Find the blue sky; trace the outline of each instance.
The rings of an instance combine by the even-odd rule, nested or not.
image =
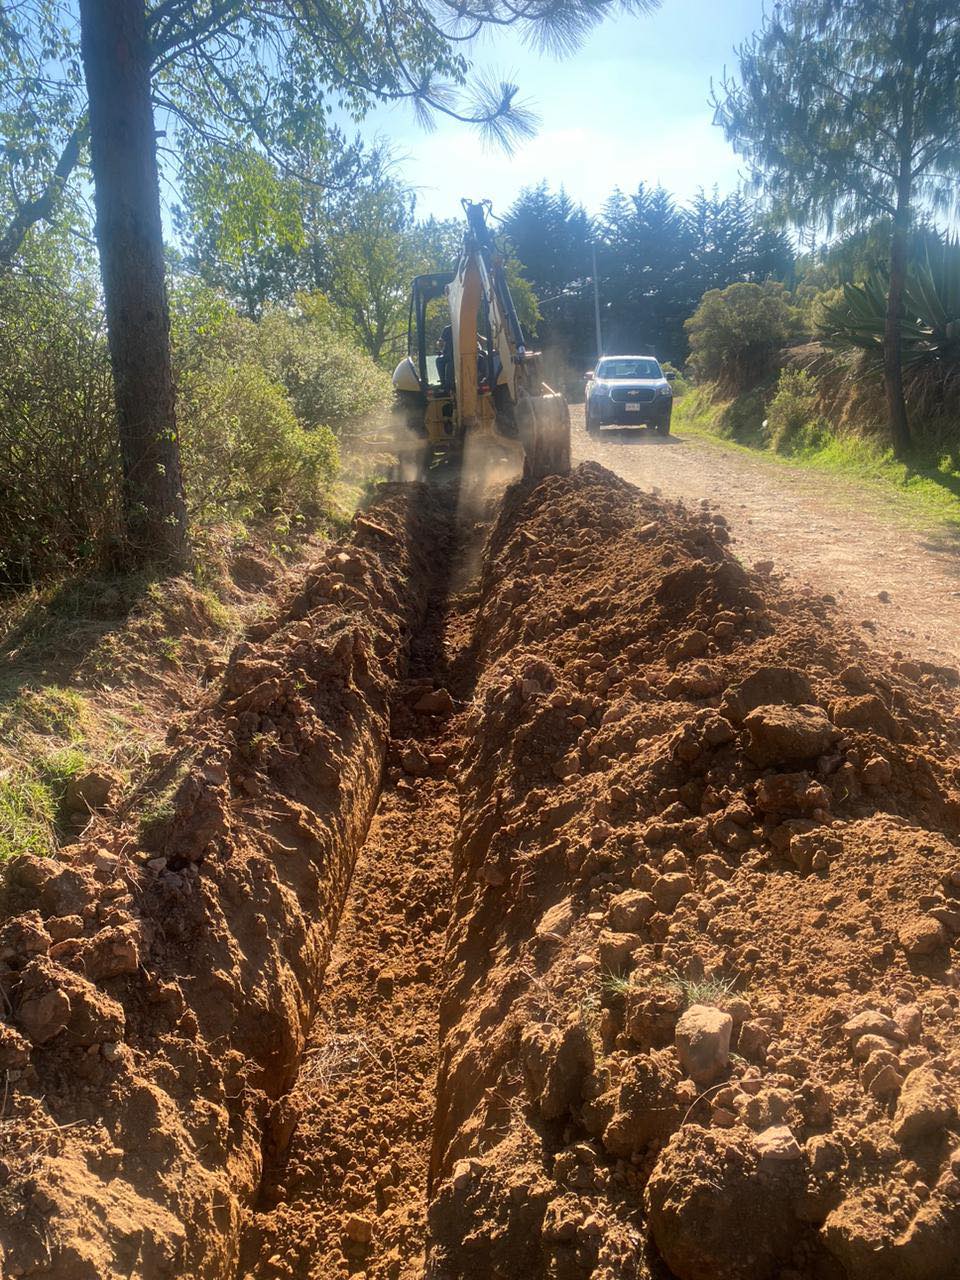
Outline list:
[[[475,45],[474,62],[520,84],[522,96],[541,117],[537,136],[508,155],[483,145],[468,127],[441,118],[434,133],[424,133],[405,104],[379,108],[364,122],[364,135],[389,137],[403,159],[403,177],[418,189],[418,212],[423,216],[460,217],[460,197],[492,198],[495,210],[504,211],[523,187],[546,178],[553,187],[561,186],[594,213],[615,184],[629,191],[639,183],[661,183],[681,199],[716,183],[724,193],[738,185],[740,162],[714,124],[708,102],[710,79],[735,66],[734,47],[760,25],[764,0],[663,0],[662,8],[651,16],[616,15],[601,25],[578,52],[559,60],[526,47],[518,35],[507,31]]]

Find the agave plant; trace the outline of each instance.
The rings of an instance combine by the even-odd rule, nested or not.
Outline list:
[[[937,372],[943,379],[960,372],[960,241],[949,240],[932,249],[928,245],[922,259],[909,269],[901,321],[902,361],[905,370]],[[861,349],[867,353],[869,366],[881,367],[888,281],[886,272],[876,271],[862,284],[845,284],[841,300],[825,307],[819,328],[825,345],[838,350]]]

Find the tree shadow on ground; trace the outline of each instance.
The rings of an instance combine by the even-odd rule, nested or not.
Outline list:
[[[100,575],[86,573],[70,576],[50,588],[33,592],[29,597],[10,598],[0,610],[0,704],[16,694],[18,689],[38,677],[44,682],[68,683],[97,646],[112,632],[123,628],[131,614],[142,604],[152,589],[161,589],[165,577],[155,574]]]

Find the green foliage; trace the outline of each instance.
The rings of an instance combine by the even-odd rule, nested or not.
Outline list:
[[[0,716],[0,735],[15,742],[28,735],[56,736],[73,740],[79,735],[83,724],[85,709],[83,697],[75,690],[51,684],[39,687],[22,689]]]
[[[320,294],[299,294],[295,310],[269,310],[261,321],[258,338],[260,357],[267,371],[285,387],[299,420],[307,427],[325,425],[342,432],[370,413],[382,408],[388,403],[391,393],[390,377],[339,328],[339,318],[328,300]]]
[[[55,236],[33,241],[22,270],[0,277],[0,584],[18,585],[48,573],[64,562],[88,558],[114,531],[118,515],[118,457],[109,361],[94,280],[83,264],[72,263]]]
[[[0,770],[0,861],[16,854],[50,855],[56,850],[56,816],[68,782],[82,773],[87,761],[80,749],[67,748],[51,751],[38,749],[33,739],[26,759],[14,758]],[[60,733],[64,727],[45,719],[43,732]],[[57,701],[67,690],[51,689],[51,701]],[[18,726],[17,741],[28,742],[22,726]],[[46,690],[35,690],[35,700],[45,700]],[[5,741],[11,742],[9,733],[4,732]]]
[[[15,770],[0,779],[0,861],[16,854],[49,855],[54,851],[56,806],[52,792],[43,782],[22,771]]]
[[[786,219],[809,226],[847,221],[857,224],[882,214],[892,218],[903,201],[902,169],[920,194],[934,201],[954,199],[954,176],[960,166],[960,98],[955,91],[960,68],[960,16],[952,0],[788,0],[765,18],[762,30],[739,48],[739,80],[725,79],[715,101],[717,121],[750,167],[752,177],[765,188],[775,209]]]
[[[171,320],[190,515],[194,528],[219,520],[317,512],[336,472],[337,448],[332,432],[343,433],[389,401],[389,378],[344,332],[344,322],[330,302],[319,295],[299,295],[295,307],[268,309],[258,324],[240,316],[218,291],[179,270],[171,293]],[[119,464],[109,364],[97,287],[82,263],[76,265],[57,239],[42,238],[31,249],[30,272],[0,278],[0,585],[17,587],[61,573],[80,564],[108,560],[119,525]]]
[[[712,290],[705,294],[695,312],[685,324],[691,347],[690,364],[699,379],[716,383],[724,392],[737,393],[757,385],[772,371],[778,352],[797,327],[798,314],[783,286],[770,280],[763,284],[735,283],[722,290]]]
[[[307,172],[311,155],[326,139],[339,137],[327,124],[335,108],[357,121],[376,103],[413,100],[422,119],[438,112],[477,126],[482,134],[506,145],[533,132],[533,114],[517,98],[517,86],[482,74],[472,75],[465,39],[488,25],[518,27],[528,38],[561,49],[573,49],[622,0],[564,0],[545,6],[538,0],[492,0],[474,14],[443,5],[440,14],[430,0],[404,0],[400,4],[344,7],[336,0],[319,0],[301,9],[232,0],[197,5],[193,0],[167,0],[146,5],[153,97],[182,150],[236,149],[242,155],[252,150],[280,160],[287,173]],[[66,187],[81,160],[87,138],[87,103],[80,57],[79,25],[74,8],[60,0],[25,0],[3,6],[0,34],[0,219],[0,262],[19,249],[15,223],[26,218],[26,226],[62,211]],[[632,9],[655,9],[659,0],[632,0]]]
[[[182,186],[183,206],[177,210],[178,223],[191,237],[191,263],[205,281],[236,296],[249,318],[258,318],[266,302],[289,296],[291,273],[295,273],[298,258],[307,245],[296,184],[283,180],[276,167],[261,153],[249,148],[236,150],[223,146],[203,151],[203,163],[188,165]]]
[[[595,223],[562,191],[556,196],[542,183],[523,192],[503,221],[509,242],[533,288],[544,316],[537,339],[549,349],[559,347],[576,370],[592,364],[596,354],[593,284],[593,249],[596,256],[605,351],[649,351],[681,363],[688,353],[684,324],[704,293],[739,280],[762,281],[768,277],[785,278],[794,258],[787,238],[768,227],[756,207],[738,193],[727,197],[699,192],[687,207],[680,207],[665,189],[640,186],[629,195],[616,188]]]
[[[766,430],[772,448],[778,453],[789,454],[819,447],[829,433],[829,428],[822,415],[816,380],[804,369],[786,369],[781,372],[776,391],[768,406]]]
[[[335,476],[338,459],[336,440],[327,426],[316,426],[309,430],[300,425],[283,387],[271,379],[262,367],[250,362],[233,365],[216,365],[188,377],[180,386],[180,425],[185,479],[194,515],[202,524],[233,514],[249,520],[292,509],[315,515]]]
[[[927,370],[946,380],[960,372],[960,241],[948,241],[926,250],[922,259],[909,268],[904,295],[904,311],[901,321],[901,353],[904,368],[911,371]],[[836,350],[860,349],[868,354],[868,366],[877,371],[882,367],[883,344],[888,281],[886,272],[876,271],[860,284],[845,283],[841,295],[823,309],[819,327],[824,341]]]

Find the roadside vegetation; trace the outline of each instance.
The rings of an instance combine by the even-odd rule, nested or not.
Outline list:
[[[927,519],[960,523],[960,345],[954,335],[960,321],[960,244],[925,228],[914,237],[906,294],[909,308],[901,323],[905,400],[912,428],[911,446],[898,458],[887,429],[882,350],[884,327],[883,274],[876,257],[886,238],[883,224],[833,246],[830,252],[799,261],[794,293],[770,283],[761,286],[738,284],[706,296],[686,326],[690,344],[688,370],[695,384],[678,402],[675,422],[682,428],[705,431],[742,446],[766,451],[796,464],[819,467],[897,490]]]

